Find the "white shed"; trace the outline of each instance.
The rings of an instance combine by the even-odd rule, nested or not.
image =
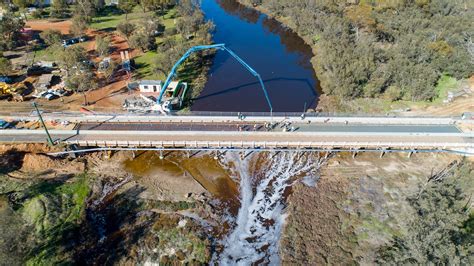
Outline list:
[[[142,92],[149,93],[160,92],[162,87],[162,81],[158,80],[142,80],[138,83],[139,91]]]

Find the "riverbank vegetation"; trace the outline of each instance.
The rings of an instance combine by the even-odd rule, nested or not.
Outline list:
[[[474,72],[474,46],[472,40],[474,36],[473,5],[468,1],[448,1],[438,0],[416,1],[351,1],[352,5],[333,1],[298,1],[276,0],[264,1],[248,0],[244,2],[260,5],[262,9],[286,22],[311,44],[315,52],[313,63],[325,94],[347,100],[361,98],[383,98],[392,101],[400,100],[415,101],[433,101],[440,96],[437,87],[445,76],[458,80],[470,77]]]
[[[295,185],[288,201],[286,225],[282,236],[280,249],[282,264],[326,265],[427,265],[431,264],[456,265],[471,265],[473,256],[473,222],[474,164],[467,159],[447,154],[418,154],[409,158],[402,154],[391,154],[382,158],[377,154],[360,154],[354,160],[350,154],[340,153],[328,161],[327,165],[322,168],[320,178],[316,187],[309,187],[303,184]]]
[[[472,204],[472,193],[474,172],[471,163],[466,162],[459,165],[456,163],[450,166],[444,171],[429,177],[426,183],[420,188],[418,193],[407,199],[415,215],[410,218],[403,233],[395,236],[390,243],[380,248],[378,254],[378,262],[382,264],[392,263],[399,264],[460,264],[471,265],[474,261],[474,242],[472,225],[474,221],[474,212],[471,208]]]

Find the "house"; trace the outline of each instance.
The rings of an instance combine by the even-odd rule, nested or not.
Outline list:
[[[149,93],[158,93],[161,91],[162,85],[162,81],[158,80],[142,80],[138,82],[138,87],[140,92]]]

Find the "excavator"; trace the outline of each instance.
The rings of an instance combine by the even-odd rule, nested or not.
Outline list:
[[[271,113],[273,111],[273,107],[268,94],[264,85],[263,81],[258,73],[245,62],[231,50],[224,45],[226,44],[216,44],[212,45],[195,46],[189,49],[175,64],[171,70],[165,82],[162,87],[159,95],[156,101],[159,111],[165,114],[169,113],[171,110],[171,103],[176,99],[171,99],[163,102],[163,97],[169,86],[173,77],[175,76],[178,68],[192,53],[203,50],[214,49],[222,50],[226,51],[258,79],[263,91],[268,105]],[[181,97],[180,101],[184,100]],[[184,98],[184,95],[180,96]]]
[[[31,84],[33,84],[35,80],[36,79],[32,77],[28,77],[22,81],[13,85],[8,84],[4,82],[0,82],[0,99],[6,99],[20,102],[24,101],[24,96],[30,93]]]
[[[0,99],[4,99],[11,98],[11,88],[8,84],[4,82],[0,82]]]

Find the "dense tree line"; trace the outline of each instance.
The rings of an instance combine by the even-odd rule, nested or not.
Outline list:
[[[474,172],[471,163],[465,162],[458,167],[454,165],[448,170],[430,177],[424,186],[420,188],[420,192],[408,199],[410,204],[414,211],[414,215],[408,221],[405,233],[395,236],[391,243],[379,249],[377,262],[383,265],[471,265],[474,261],[474,214],[471,209],[472,203],[472,193]]]
[[[298,33],[310,41],[317,54],[313,62],[325,93],[348,99],[359,97],[375,97],[384,96],[393,100],[401,99],[412,100],[430,100],[437,96],[435,88],[440,76],[444,74],[460,79],[468,77],[474,73],[474,49],[472,43],[474,32],[474,9],[471,2],[467,0],[454,1],[436,0],[407,0],[385,1],[381,0],[363,1],[354,0],[348,1],[318,0],[271,0],[265,1],[247,0],[247,3],[260,4],[274,16],[288,17]]]

